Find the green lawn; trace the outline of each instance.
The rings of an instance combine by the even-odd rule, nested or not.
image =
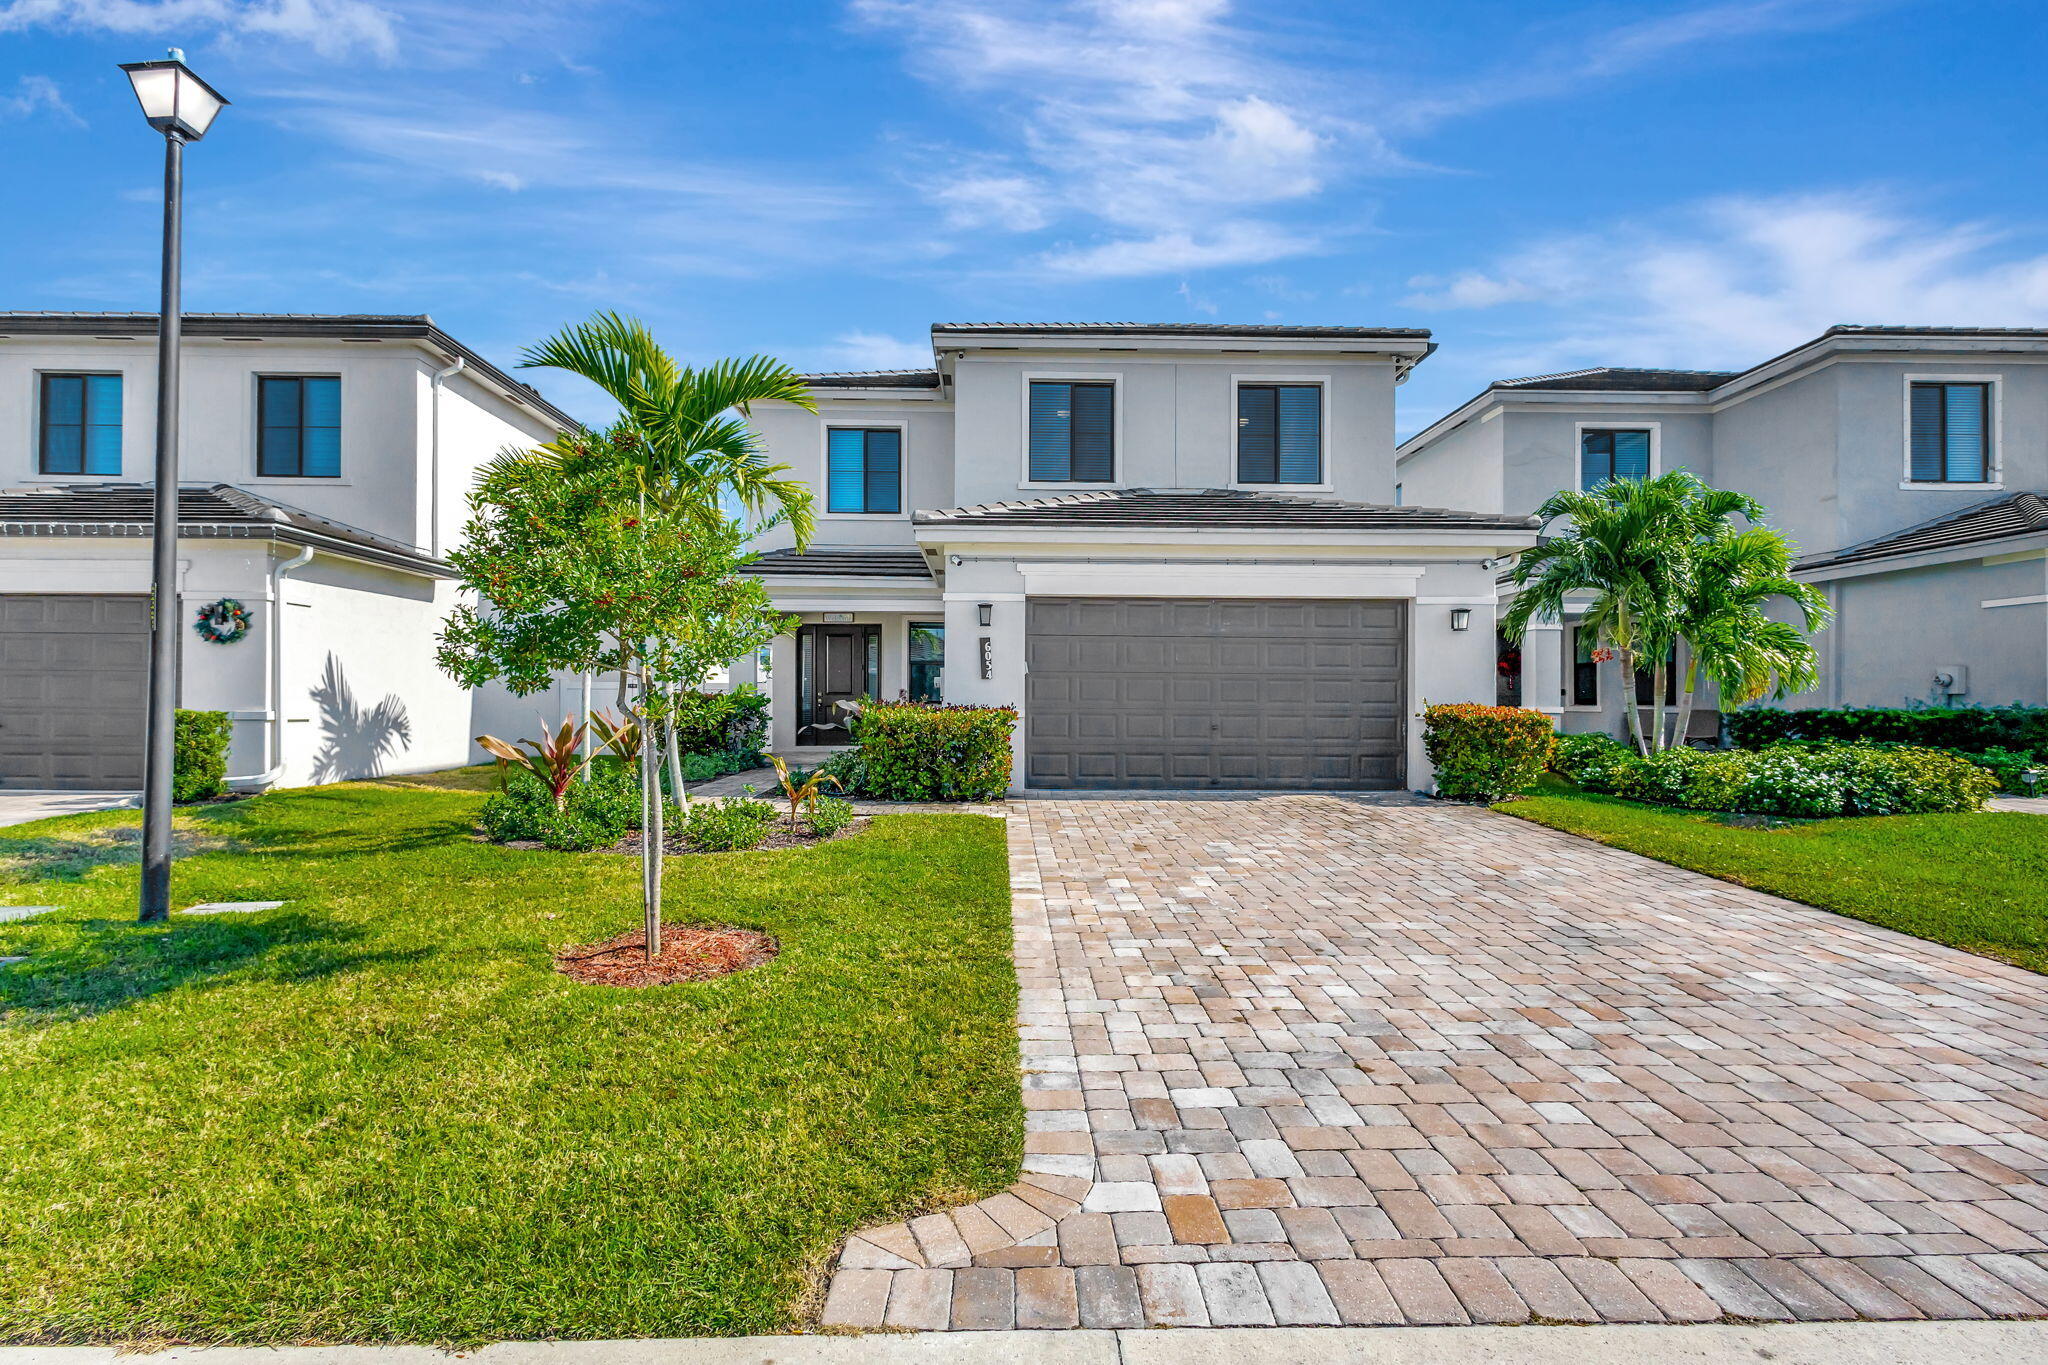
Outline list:
[[[1547,777],[1537,795],[1496,806],[1502,812],[1861,920],[2048,973],[2048,816],[2002,812],[1835,819],[1756,829],[1736,827],[1712,816],[1644,805],[1580,792],[1559,778]]]
[[[997,821],[962,815],[881,815],[864,834],[807,850],[671,858],[668,917],[736,922],[779,937],[778,960],[718,982],[631,991],[573,984],[552,970],[551,951],[637,924],[637,864],[617,856],[517,852],[470,841],[476,794],[417,785],[349,784],[200,809],[183,820],[194,851],[179,865],[176,900],[286,899],[282,910],[135,927],[134,812],[78,816],[0,831],[0,903],[62,906],[41,920],[0,925],[0,954],[30,954],[0,979],[0,1341],[376,1342],[738,1334],[789,1328],[837,1239],[854,1227],[993,1192],[1016,1176],[1022,1133],[1003,832]]]

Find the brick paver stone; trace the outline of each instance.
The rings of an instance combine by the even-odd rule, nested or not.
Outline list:
[[[971,1207],[862,1230],[845,1244],[820,1314],[831,1326],[916,1328],[1514,1322],[2048,1316],[2048,982],[2039,976],[1657,863],[1486,810],[1394,797],[1285,795],[1222,800],[1127,796],[1009,802],[1007,808],[1027,1139],[1021,1181]]]

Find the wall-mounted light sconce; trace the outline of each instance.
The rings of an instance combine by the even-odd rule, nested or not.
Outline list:
[[[958,554],[948,555],[948,564],[952,567],[960,567],[964,562],[964,558]]]
[[[1463,632],[1469,630],[1472,613],[1472,609],[1465,607],[1456,607],[1451,609],[1450,614],[1451,629],[1455,632]]]
[[[978,608],[978,625],[985,627],[990,626],[992,622],[992,603],[979,603]]]

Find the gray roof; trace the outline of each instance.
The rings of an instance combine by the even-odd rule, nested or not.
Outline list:
[[[276,540],[435,577],[453,577],[451,567],[407,543],[321,516],[227,483],[206,486],[189,485],[179,488],[178,538]],[[154,488],[146,483],[67,484],[0,490],[0,537],[149,537],[153,532]]]
[[[1534,517],[1464,512],[1436,508],[1383,505],[1324,498],[1215,488],[1194,490],[1158,489],[1103,490],[953,509],[917,512],[913,520],[918,526],[982,526],[1071,528],[1230,529],[1454,530],[1527,530],[1539,525]]]
[[[749,573],[767,577],[870,577],[913,578],[931,581],[931,574],[923,554],[916,549],[814,546],[804,552],[782,549],[764,553],[744,570]]]
[[[1008,333],[1034,335],[1119,336],[1246,336],[1287,339],[1354,338],[1385,339],[1427,339],[1432,335],[1427,328],[1274,324],[1087,322],[1034,323],[983,322],[933,324],[932,333]]]
[[[566,429],[579,429],[581,423],[545,400],[534,386],[516,379],[442,331],[428,315],[341,314],[184,313],[181,326],[186,336],[220,339],[265,340],[276,338],[312,338],[350,340],[423,340],[511,392]],[[159,316],[153,312],[0,311],[0,338],[24,336],[90,336],[102,339],[142,339],[155,337]]]
[[[915,389],[939,388],[941,381],[940,373],[934,369],[844,372],[825,372],[799,376],[810,388],[892,388]]]
[[[1962,547],[1969,547],[2017,537],[2048,533],[2048,494],[2025,491],[2004,495],[1916,525],[1833,552],[1804,559],[1796,566],[1801,572]]]
[[[1595,367],[1570,372],[1495,381],[1493,388],[1507,388],[1577,391],[1646,392],[1700,392],[1716,388],[1740,372],[1611,367]]]

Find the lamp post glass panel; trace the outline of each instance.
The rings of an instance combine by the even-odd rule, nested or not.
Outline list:
[[[184,65],[182,52],[175,48],[162,60],[123,64],[148,123],[165,137],[164,201],[158,351],[157,417],[155,437],[151,663],[148,690],[144,794],[144,845],[139,919],[149,923],[167,918],[170,906],[171,834],[177,651],[176,550],[177,528],[182,158],[184,144],[201,139],[227,101]]]

